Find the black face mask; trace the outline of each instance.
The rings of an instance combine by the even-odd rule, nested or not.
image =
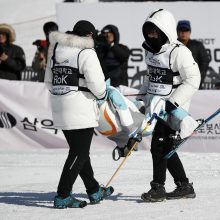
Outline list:
[[[152,51],[156,53],[160,51],[161,47],[166,43],[168,39],[167,37],[157,26],[150,22],[146,22],[143,26],[142,31],[143,31],[143,35],[145,39],[147,44],[152,50]],[[148,34],[152,32],[153,30],[157,32],[158,36],[158,38],[150,38],[149,39]]]
[[[156,53],[159,52],[162,46],[161,39],[159,38],[147,38],[146,41],[147,43]]]

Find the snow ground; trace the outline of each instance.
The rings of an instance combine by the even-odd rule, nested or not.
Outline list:
[[[30,219],[35,220],[78,219],[85,220],[92,219],[101,220],[105,219],[134,220],[145,219],[178,220],[216,220],[220,219],[220,212],[219,208],[220,196],[220,153],[185,153],[179,152],[190,180],[193,181],[197,195],[196,199],[187,199],[168,201],[157,203],[145,203],[141,201],[140,196],[143,192],[149,190],[149,183],[152,177],[152,168],[150,151],[142,150],[133,153],[113,180],[111,185],[116,189],[111,197],[103,201],[97,205],[89,205],[82,209],[73,209],[57,210],[52,208],[53,200],[63,164],[67,154],[67,149],[54,149],[52,150],[26,150],[22,152],[14,151],[1,150],[0,159],[0,220],[23,220]],[[96,177],[102,184],[106,184],[118,166],[120,161],[114,162],[111,157],[111,148],[95,148],[93,147],[91,151],[91,157]],[[80,178],[76,182],[73,189],[77,197],[88,200],[85,190]],[[172,179],[168,174],[166,187],[167,191],[173,190],[174,186]]]

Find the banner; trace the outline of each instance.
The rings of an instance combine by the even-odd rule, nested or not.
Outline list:
[[[50,104],[50,95],[44,83],[17,81],[0,80],[0,142],[1,144],[0,151],[9,150],[18,150],[20,151],[31,148],[37,150],[47,148],[59,148],[68,147],[63,135],[62,131],[58,130],[54,128]],[[186,151],[216,152],[220,152],[220,116],[218,116],[209,123],[199,130],[198,134],[194,136],[181,147],[181,150]],[[216,90],[206,91],[202,90],[202,91],[197,92],[192,101],[190,112],[194,118],[205,118],[211,114],[220,107],[219,102],[219,95],[220,91]],[[103,148],[110,147],[115,147],[115,143],[111,141],[97,132],[95,132],[93,140],[92,147],[99,147]],[[144,149],[150,149],[150,137],[145,137],[139,145],[139,148]],[[123,87],[123,94],[136,94],[137,90],[126,87]]]
[[[220,30],[219,25],[220,15],[219,10],[220,6],[220,2],[150,2],[135,2],[123,3],[125,2],[83,4],[81,3],[63,3],[57,4],[57,20],[59,25],[59,29],[64,32],[68,30],[72,30],[75,23],[79,20],[88,20],[92,22],[99,31],[108,24],[116,25],[119,29],[120,35],[120,42],[128,46],[131,50],[131,55],[129,59],[129,69],[128,73],[130,78],[129,87],[139,87],[142,82],[143,82],[146,68],[144,61],[144,50],[141,46],[144,40],[142,33],[142,25],[151,11],[161,8],[168,10],[173,14],[176,20],[190,20],[192,29],[191,38],[202,41],[209,55],[211,61],[207,72],[207,76],[205,80],[206,83],[220,81]]]
[[[182,150],[187,151],[211,152],[220,152],[220,115],[218,115],[212,120],[206,124],[200,129],[199,130],[196,135],[194,135],[182,146]],[[194,96],[191,103],[190,112],[192,116],[196,119],[205,119],[207,118],[217,110],[220,108],[220,104],[219,100],[220,90],[199,90]]]
[[[32,82],[24,81],[16,81],[0,80],[0,136],[1,148],[6,149],[18,149],[20,150],[28,148],[50,148],[67,147],[66,143],[63,136],[62,132],[58,130],[53,127],[53,123],[49,99],[49,93],[46,88],[45,84],[41,83]]]

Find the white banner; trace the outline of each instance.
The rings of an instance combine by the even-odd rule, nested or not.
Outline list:
[[[208,52],[211,60],[207,74],[210,77],[207,77],[206,82],[215,81],[217,77],[220,81],[220,30],[219,25],[220,15],[219,10],[220,6],[220,2],[190,2],[150,2],[116,3],[95,3],[91,4],[73,3],[61,3],[57,5],[57,20],[61,31],[71,30],[76,22],[82,19],[86,19],[94,23],[95,27],[100,31],[106,24],[114,24],[119,28],[120,36],[120,42],[127,45],[131,50],[131,55],[129,61],[129,76],[133,78],[136,74],[140,76],[130,80],[130,85],[135,86],[139,86],[142,80],[143,80],[145,67],[144,58],[144,51],[141,45],[143,44],[144,39],[142,35],[142,26],[149,13],[156,9],[163,8],[172,12],[177,21],[180,20],[186,19],[191,21],[192,31],[192,38],[202,41]]]
[[[20,149],[20,150],[28,148],[52,148],[63,147],[67,146],[64,140],[62,132],[57,130],[53,127],[53,123],[49,99],[49,94],[45,86],[45,84],[41,83],[20,81],[16,81],[0,80],[0,136],[1,148],[10,149]]]
[[[9,150],[21,150],[30,149],[57,148],[68,147],[61,131],[54,128],[53,123],[49,98],[49,93],[43,83],[16,81],[0,80],[0,140],[1,146],[0,151]],[[220,152],[220,115],[219,115],[201,129],[198,134],[185,143],[181,150],[188,151]],[[214,91],[199,91],[194,97],[191,108],[191,114],[196,118],[205,118],[219,108],[219,91],[212,90]],[[98,133],[94,137],[92,147],[115,147],[115,143]],[[148,149],[150,148],[150,138],[144,138],[140,145],[141,148]],[[134,94],[136,90],[128,88],[123,90],[125,94]]]
[[[194,135],[183,145],[181,150],[188,151],[212,152],[220,152],[220,114],[219,114],[212,120],[206,124],[200,129],[199,130],[196,135]],[[194,96],[191,103],[190,114],[196,119],[205,119],[207,118],[217,110],[220,108],[220,104],[219,100],[220,90],[199,90]]]

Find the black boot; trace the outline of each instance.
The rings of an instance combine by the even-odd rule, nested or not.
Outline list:
[[[151,184],[151,188],[147,193],[143,193],[141,197],[145,202],[160,202],[166,199],[166,196],[165,187],[161,184],[153,182],[149,183]]]
[[[190,198],[195,198],[196,196],[195,191],[194,193],[193,183],[178,182],[174,183],[177,185],[176,189],[173,191],[169,193],[166,193],[166,198],[170,200],[173,199]]]

